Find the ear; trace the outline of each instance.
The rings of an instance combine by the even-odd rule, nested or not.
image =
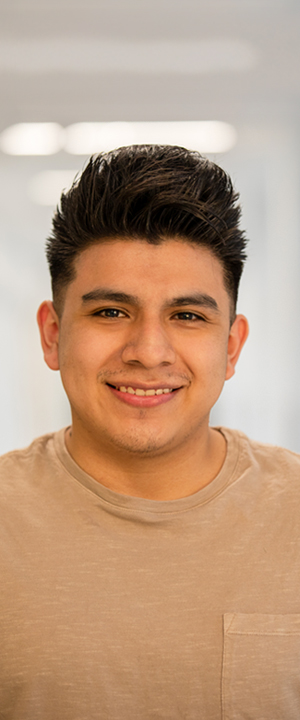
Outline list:
[[[249,326],[246,317],[242,315],[237,315],[230,329],[230,335],[229,333],[228,343],[227,366],[225,379],[228,380],[235,374],[235,367],[242,349],[245,343],[249,333]]]
[[[39,308],[37,314],[37,320],[39,328],[42,348],[43,347],[44,359],[49,368],[53,370],[59,370],[58,346],[59,336],[59,319],[57,314],[51,301],[44,301]]]

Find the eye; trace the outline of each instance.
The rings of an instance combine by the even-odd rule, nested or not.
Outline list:
[[[190,311],[184,311],[177,313],[175,316],[176,319],[183,321],[188,321],[193,322],[200,321],[204,321],[204,319],[202,316],[198,315],[197,314]]]
[[[118,318],[126,316],[124,312],[118,309],[114,308],[104,308],[104,309],[94,312],[93,315],[110,319]]]

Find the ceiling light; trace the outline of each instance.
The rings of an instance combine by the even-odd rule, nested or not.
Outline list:
[[[60,170],[56,171],[46,171],[36,174],[31,180],[28,187],[28,195],[31,200],[37,204],[45,206],[56,206],[59,202],[63,190],[69,189],[73,182],[76,174],[76,170]]]
[[[65,150],[69,153],[79,155],[88,155],[102,151],[107,151],[124,145],[139,144],[160,144],[179,145],[205,153],[219,153],[228,151],[234,146],[237,140],[236,130],[232,125],[219,121],[184,121],[180,122],[173,121],[169,122],[139,122],[77,123],[66,128]]]
[[[0,147],[3,152],[12,155],[50,155],[56,153],[63,147],[64,141],[64,130],[58,123],[21,123],[10,126],[1,133],[0,138]]]

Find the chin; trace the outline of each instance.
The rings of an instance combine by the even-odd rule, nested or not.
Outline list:
[[[158,455],[169,449],[170,443],[166,441],[159,440],[157,436],[150,436],[146,437],[143,434],[143,437],[115,437],[111,437],[110,441],[117,450],[138,456],[145,456]]]
[[[155,455],[159,454],[164,451],[165,447],[161,445],[154,441],[143,442],[141,441],[132,442],[128,441],[115,442],[115,446],[119,449],[131,454],[143,456],[148,456]]]

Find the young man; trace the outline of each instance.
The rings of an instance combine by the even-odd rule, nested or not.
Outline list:
[[[300,602],[298,598],[299,552],[299,457],[288,451],[250,441],[240,432],[208,426],[210,411],[234,369],[248,332],[246,317],[236,313],[237,292],[245,255],[245,238],[238,226],[240,212],[230,180],[222,169],[197,154],[176,147],[136,146],[93,158],[69,192],[63,195],[47,248],[54,299],[43,303],[37,313],[45,359],[51,369],[60,371],[72,412],[72,427],[36,440],[28,449],[7,454],[1,459],[2,569],[0,688],[0,717],[4,720],[183,720],[243,719],[256,720],[295,720],[300,717]]]

